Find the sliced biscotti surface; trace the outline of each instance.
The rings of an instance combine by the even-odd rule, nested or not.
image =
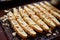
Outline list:
[[[24,21],[20,15],[17,9],[15,8],[13,8],[13,11],[15,12],[13,12],[15,16],[16,17],[18,22],[25,31],[26,32],[31,36],[35,36],[36,34],[36,32]],[[18,18],[17,19],[17,17],[18,17]]]
[[[45,31],[49,31],[49,27],[40,19],[37,15],[31,13],[31,16],[29,13],[31,12],[27,11],[30,9],[26,6],[24,6],[24,8],[27,12],[27,13],[32,19],[34,21]]]
[[[9,14],[8,17],[10,21],[13,28],[19,36],[23,38],[27,38],[27,34],[25,32],[18,23],[14,18],[13,20],[14,14],[11,18],[11,20],[9,16],[9,15],[13,13],[11,12],[7,13]]]
[[[37,15],[48,25],[52,28],[55,28],[56,26],[52,20],[45,14],[43,13],[38,9],[32,5],[28,5],[29,9],[30,8],[35,12],[36,12],[36,16]],[[39,10],[37,11],[35,10]]]
[[[51,14],[44,8],[40,5],[35,3],[34,2],[34,6],[35,6],[41,11],[49,17],[58,27],[60,24],[60,22]]]
[[[60,14],[54,11],[55,10],[51,10],[51,8],[50,8],[44,4],[45,3],[40,2],[40,5],[50,12],[51,14],[60,20]]]
[[[24,16],[24,18],[22,15],[24,14],[28,15],[26,13],[22,13],[21,11],[25,11],[21,8],[23,10],[20,10],[20,13],[21,15],[23,18],[30,26],[31,27],[36,31],[41,33],[43,30],[33,21],[30,17],[29,19],[29,15],[28,17]]]

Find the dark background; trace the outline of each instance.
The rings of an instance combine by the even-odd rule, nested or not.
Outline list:
[[[8,8],[19,6],[24,5],[28,3],[32,3],[30,2],[34,3],[32,2],[44,1],[44,0],[12,0],[10,1],[0,1],[0,10],[6,9],[10,9]],[[60,4],[56,6],[59,10],[60,8]],[[47,1],[52,1],[50,0],[45,0]]]
[[[16,7],[18,5],[22,5],[33,2],[42,1],[44,0],[13,0],[11,1],[0,1],[0,9],[8,9],[12,7]]]

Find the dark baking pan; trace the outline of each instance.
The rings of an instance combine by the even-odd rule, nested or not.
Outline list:
[[[14,31],[11,27],[11,25],[9,21],[7,20],[4,22],[2,22],[1,18],[0,20],[0,28],[2,29],[2,33],[0,32],[1,37],[0,35],[0,40],[21,40],[21,39],[18,35],[14,37],[12,36],[12,32],[14,32]],[[20,6],[28,4],[35,2],[45,1],[43,0],[12,0],[14,1],[4,2],[0,2],[0,6],[1,4],[0,9],[0,17],[6,14],[3,10],[6,9],[10,9],[11,8]],[[60,29],[58,28],[57,28],[52,32],[55,33],[57,29],[57,31],[59,31],[59,33],[58,33],[54,36],[55,35],[52,35],[48,37],[44,34],[39,34],[38,32],[36,37],[28,37],[28,39],[26,40],[60,40],[60,33]],[[1,24],[5,23],[3,24],[8,23],[10,25],[8,27],[4,25]],[[50,0],[46,0],[49,2],[50,2]],[[56,7],[60,8],[57,6],[56,6]]]

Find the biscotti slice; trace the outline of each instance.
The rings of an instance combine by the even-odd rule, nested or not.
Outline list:
[[[19,5],[19,9],[18,9],[21,16],[24,17],[28,17],[28,14],[27,16],[25,10],[23,10]],[[22,13],[24,14],[21,14]]]
[[[7,17],[8,16],[10,20],[15,19],[15,18],[11,11],[7,13]]]
[[[27,6],[32,10],[39,13],[42,12],[35,7],[35,6],[28,4]]]

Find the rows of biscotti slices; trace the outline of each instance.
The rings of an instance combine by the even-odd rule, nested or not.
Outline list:
[[[33,3],[33,5],[29,4],[25,6],[23,6],[23,8],[21,7],[18,8],[17,10],[16,8],[13,8],[13,13],[11,12],[8,13],[8,16],[11,23],[13,25],[13,28],[17,32],[18,35],[20,35],[22,38],[26,38],[27,37],[27,32],[30,36],[35,36],[36,35],[36,32],[42,33],[43,31],[46,31],[46,32],[51,32],[51,30],[53,30],[56,26],[60,26],[60,22],[57,19],[60,19],[60,14],[59,14],[60,13],[58,9],[54,7],[49,3],[47,1],[44,1],[44,3],[41,2],[38,5],[37,3]],[[46,5],[48,5],[47,7]],[[54,10],[53,8],[55,8]],[[22,31],[20,29],[22,29]],[[46,3],[44,4],[44,3]],[[55,18],[55,17],[57,17]],[[58,18],[56,19],[56,18]],[[37,31],[35,32],[35,31]],[[51,10],[52,10],[52,11]]]
[[[16,19],[13,14],[12,12],[8,12],[7,14],[10,21],[13,29],[15,30],[17,34],[23,38],[26,38],[27,36],[27,34],[26,33],[18,23],[16,20]]]
[[[60,20],[60,11],[54,7],[46,1],[43,2],[45,3],[40,2],[40,5],[44,8],[50,13]]]
[[[17,33],[19,35],[23,38],[27,38],[27,34],[25,33],[27,33],[31,36],[36,36],[36,32],[23,20],[16,8],[13,8],[13,12],[14,13],[10,12],[7,14],[11,23],[13,28]]]

